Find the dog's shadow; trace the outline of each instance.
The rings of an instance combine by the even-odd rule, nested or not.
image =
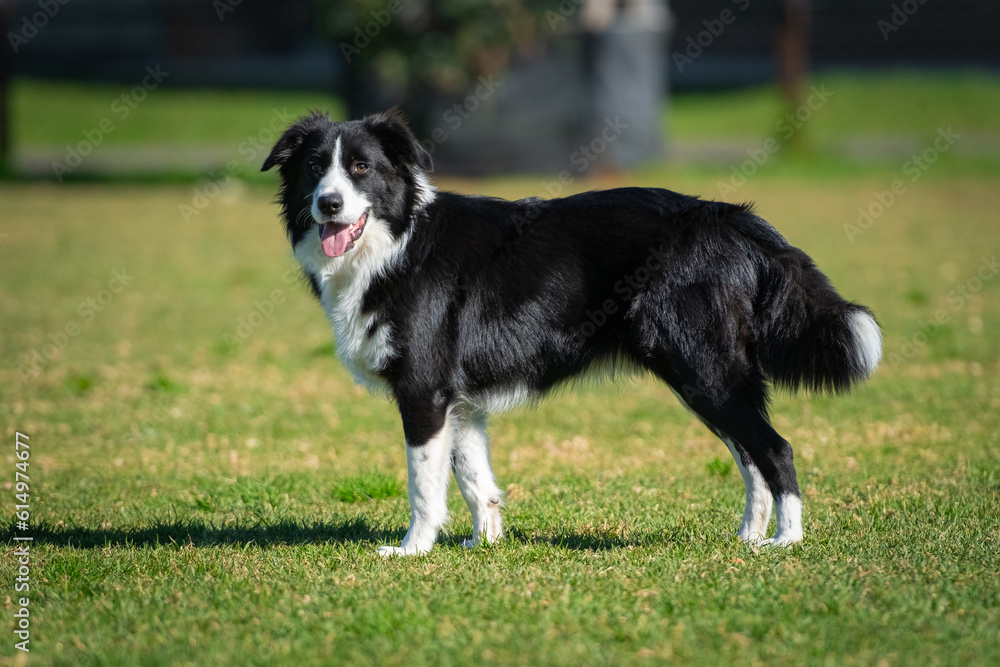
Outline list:
[[[399,544],[405,534],[405,529],[383,529],[374,527],[364,518],[357,517],[338,522],[299,522],[287,519],[275,522],[246,525],[235,524],[220,526],[200,521],[183,521],[161,522],[142,528],[119,527],[104,529],[70,526],[33,525],[29,531],[16,530],[12,522],[0,534],[0,543],[21,544],[14,537],[32,536],[29,544],[91,549],[119,546],[139,547],[172,545],[202,547],[233,545],[255,545],[261,548],[276,546],[334,543],[345,544]],[[526,533],[514,528],[507,530],[503,540],[526,545],[540,545],[576,551],[604,551],[642,545],[648,536],[632,535],[603,535],[570,533],[542,534]],[[459,547],[466,536],[446,532],[439,539],[439,547]]]
[[[139,528],[121,527],[102,529],[68,526],[33,525],[29,531],[15,531],[14,524],[8,525],[0,539],[9,544],[18,544],[14,537],[30,535],[32,545],[42,544],[87,549],[103,548],[110,546],[162,546],[171,545],[203,547],[252,544],[264,548],[273,546],[333,543],[398,542],[406,531],[374,529],[364,518],[353,518],[337,523],[313,522],[299,522],[289,519],[247,525],[235,524],[219,526],[203,521],[184,521],[158,522],[148,527]]]

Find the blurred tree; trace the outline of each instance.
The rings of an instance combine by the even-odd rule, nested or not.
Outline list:
[[[350,114],[355,117],[399,103],[409,111],[415,125],[419,126],[427,106],[436,99],[457,97],[481,76],[502,73],[518,55],[530,52],[537,43],[541,10],[553,3],[543,0],[341,0],[319,0],[320,32],[334,43],[348,65],[348,84],[344,93]]]
[[[0,169],[6,168],[9,164],[11,149],[9,128],[10,124],[9,107],[9,83],[13,76],[14,63],[13,52],[5,46],[0,51]],[[8,35],[13,24],[15,9],[15,0],[0,0],[0,34]]]
[[[776,49],[781,87],[788,107],[794,110],[802,103],[809,69],[809,39],[812,26],[812,16],[810,0],[783,0],[780,12],[779,26]]]

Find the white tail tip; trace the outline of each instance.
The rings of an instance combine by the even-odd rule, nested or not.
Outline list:
[[[863,372],[866,377],[870,376],[876,369],[882,356],[882,336],[880,328],[869,312],[857,310],[848,314],[848,324],[854,339],[854,345],[852,350],[857,368]]]

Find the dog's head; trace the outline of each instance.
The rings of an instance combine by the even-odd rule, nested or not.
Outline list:
[[[326,257],[338,258],[367,243],[365,233],[374,226],[385,226],[380,235],[389,234],[394,240],[402,237],[409,228],[414,212],[426,206],[435,196],[426,174],[432,169],[431,157],[415,138],[398,111],[392,110],[357,121],[335,122],[324,114],[316,113],[301,118],[289,127],[275,145],[261,168],[266,171],[277,165],[282,181],[279,197],[288,233],[293,246],[315,234]]]

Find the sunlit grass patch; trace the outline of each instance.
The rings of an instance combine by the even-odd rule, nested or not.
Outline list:
[[[332,492],[333,497],[345,503],[359,503],[365,501],[404,496],[403,486],[395,477],[376,471],[370,471],[334,482]]]

